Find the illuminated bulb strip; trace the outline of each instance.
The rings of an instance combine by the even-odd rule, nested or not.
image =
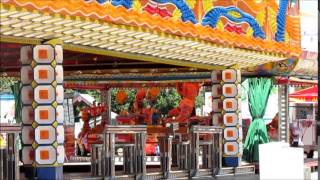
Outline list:
[[[89,42],[93,40],[89,39],[86,39],[80,38],[81,39],[77,41],[73,41],[74,44],[81,44],[85,42]]]
[[[124,45],[119,44],[121,45],[117,44],[116,45],[107,47],[107,49],[112,50],[114,50],[123,46]]]
[[[64,20],[60,18],[52,18],[54,19],[50,19],[48,20],[42,21],[42,23],[46,24],[50,24]]]
[[[102,41],[98,40],[93,40],[91,39],[90,41],[83,43],[82,44],[86,46],[88,45],[93,46],[91,45],[99,43]]]
[[[184,60],[188,57],[190,56],[180,55],[181,56],[176,59],[183,60]]]
[[[120,33],[117,35],[122,36],[132,37],[139,34],[139,32],[129,31],[121,33]]]
[[[123,37],[118,37],[118,36],[114,38],[108,38],[107,41],[112,42],[117,42],[119,40],[123,39]]]
[[[132,44],[133,43],[129,43],[133,45],[131,46],[138,47],[140,48],[142,44],[143,45],[147,43],[145,41],[137,40],[139,41],[135,40],[133,41],[137,41],[136,42]],[[128,42],[124,43],[127,44],[128,44]]]
[[[12,28],[10,27],[5,26],[1,26],[0,28],[0,32],[3,33],[10,31],[12,31]]]
[[[10,15],[21,13],[17,11],[7,11],[9,12],[1,13],[0,15],[1,19],[3,17],[11,16]]]
[[[53,32],[57,30],[63,28],[60,26],[56,26],[43,30],[46,32]]]
[[[95,31],[99,31],[97,32],[105,30],[110,29],[110,27],[106,25],[100,25],[99,27],[95,27],[90,30]]]
[[[183,49],[183,47],[176,46],[173,48],[167,50],[170,52],[175,52],[179,50]]]
[[[139,46],[142,48],[148,48],[153,45],[156,45],[156,43],[152,43],[146,42],[146,43]],[[144,40],[144,42],[145,42],[145,41]]]
[[[81,23],[74,25],[74,26],[78,28],[79,27],[81,27],[86,26],[91,24],[91,22],[81,22]]]
[[[72,42],[81,40],[81,38],[77,37],[78,38],[72,37],[63,41],[67,43],[72,43]]]
[[[111,35],[107,34],[104,34],[100,35],[92,37],[92,39],[96,40],[97,39],[102,39],[107,38]]]
[[[116,45],[116,43],[110,43],[104,42],[104,44],[99,46],[101,48],[106,48],[110,46]]]
[[[19,32],[14,33],[16,34],[12,34],[15,36],[23,36],[27,34],[33,33],[35,31],[31,30],[22,30]]]
[[[82,35],[82,37],[87,38],[93,37],[98,35],[101,33],[96,32],[92,32],[89,34]]]
[[[45,34],[47,33],[43,33],[34,37],[39,38],[45,38],[46,39],[50,37],[50,38],[54,37],[57,38],[58,36],[58,35],[53,33],[49,33]]]
[[[152,36],[149,37],[152,39],[147,38],[149,39],[143,38],[145,40],[149,40],[151,42],[156,42],[161,43],[167,41],[167,39],[166,38],[158,37],[159,36],[152,38]]]
[[[118,29],[109,33],[112,35],[118,35],[120,33],[129,32],[127,30],[123,29],[119,29],[115,28]]]
[[[81,27],[84,29],[94,29],[99,27],[103,27],[99,24],[88,24],[88,25]]]
[[[92,32],[87,30],[83,30],[79,32],[74,34],[74,36],[81,36],[86,34],[90,34]]]
[[[177,59],[182,56],[179,54],[170,54],[172,55],[169,55],[165,58]]]
[[[30,19],[34,22],[40,22],[45,20],[52,19],[52,16],[41,16],[37,18],[34,18]]]
[[[166,53],[162,54],[162,57],[167,58],[168,58],[168,59],[173,57],[175,55],[169,52]]]
[[[153,40],[159,36],[156,35],[149,35],[141,38],[144,40],[150,40],[152,42],[156,42]]]
[[[64,35],[64,36],[59,39],[63,41],[64,41],[72,39],[75,39],[73,38],[75,37],[71,36]]]
[[[3,14],[9,11],[7,10],[3,8],[4,9],[0,9],[0,13]]]
[[[4,35],[10,35],[15,34],[22,31],[19,29],[14,29],[9,31],[3,32],[0,33]]]
[[[144,49],[139,48],[137,52],[138,53],[144,54],[150,50]]]
[[[25,16],[19,17],[19,18],[23,20],[29,20],[34,18],[41,17],[41,14],[30,14]]]
[[[154,54],[159,52],[159,50],[150,50],[146,52],[145,53],[145,54],[150,55],[154,55]]]
[[[141,49],[137,47],[132,47],[131,49],[127,49],[128,51],[127,52],[135,53],[139,51]]]
[[[44,25],[37,27],[33,28],[33,30],[37,31],[41,31],[50,27],[52,26],[49,24],[46,25]]]
[[[203,63],[218,64],[223,63],[221,65],[238,63],[245,64],[256,64],[265,63],[266,58],[268,62],[285,58],[279,56],[275,57],[271,54],[263,54],[259,52],[247,52],[238,48],[226,48],[221,45],[212,45],[211,43],[197,42],[189,40],[180,40],[163,37],[159,35],[146,32],[136,32],[125,29],[111,27],[105,24],[101,25],[93,22],[88,22],[57,19],[51,16],[37,17],[40,15],[36,13],[31,21],[40,23],[25,22],[11,23],[16,21],[16,18],[1,18],[1,24],[4,22],[13,27],[12,29],[16,36],[23,36],[20,34],[26,34],[31,37],[34,36],[38,38],[54,36],[55,37],[62,36],[61,39],[76,44],[89,45],[95,47],[99,45],[103,48],[114,49],[131,53],[149,54],[155,56],[177,59],[183,59],[193,61],[202,61]],[[12,16],[21,19],[32,16],[33,14],[23,12]],[[10,28],[1,26],[1,33],[4,34],[4,32],[9,31]],[[23,32],[23,30],[24,29],[34,29],[34,32],[28,31]],[[54,34],[60,32],[71,36],[64,36],[61,34]],[[15,29],[20,27],[24,28],[22,29]],[[57,26],[52,27],[53,23]],[[25,14],[27,16],[22,16],[21,14]],[[56,25],[65,25],[60,27]],[[0,17],[4,17],[2,13]],[[51,26],[45,26],[51,24]],[[228,59],[223,58],[228,57]]]
[[[20,21],[16,19],[9,19],[5,21],[2,21],[1,19],[0,25],[9,25],[19,23]]]
[[[14,28],[18,28],[23,27],[27,25],[32,24],[32,22],[26,21],[25,22],[21,22],[14,24],[10,25]]]
[[[22,12],[20,13],[9,15],[10,18],[20,18],[18,17],[26,16],[30,14],[29,12]]]
[[[56,33],[58,33],[71,30],[75,28],[72,27],[69,27],[65,28],[60,28],[53,31]]]
[[[109,35],[108,36],[104,36],[106,37],[99,39],[103,41],[108,41],[110,39],[116,38],[119,36]]]
[[[165,57],[164,56],[172,54],[173,53],[169,53],[164,51],[159,50],[158,52],[153,55],[156,55],[161,57]]]
[[[24,36],[28,38],[34,37],[43,33],[44,32],[36,32],[32,33],[25,35]]]
[[[0,24],[1,26],[1,22],[3,22],[11,20],[11,18],[8,18],[4,17],[6,18],[1,18]]]
[[[130,50],[135,50],[139,48],[135,47],[127,46],[124,46],[120,47],[114,50],[116,50],[128,52],[132,51]]]
[[[119,43],[122,43],[123,44],[129,41],[133,41],[135,39],[127,37],[123,38],[122,36],[122,39],[116,41]]]
[[[159,46],[159,44],[157,44],[151,45],[151,44],[147,46],[148,49],[152,49]]]
[[[162,43],[169,45],[173,45],[173,43],[177,40],[171,39],[166,38],[168,39]]]
[[[62,25],[66,27],[72,26],[76,26],[75,25],[83,23],[80,21],[72,21],[64,24]]]
[[[101,45],[105,45],[107,43],[102,41],[99,40],[99,41],[92,44],[91,45],[91,46],[103,48],[104,47],[100,47]]]
[[[69,34],[73,35],[72,34],[83,31],[82,29],[72,29],[68,31],[64,31],[61,33],[66,34],[68,35]]]
[[[63,20],[61,21],[55,22],[52,24],[57,25],[63,25],[68,23],[75,22],[71,20]]]
[[[140,34],[133,36],[136,38],[140,39],[144,39],[144,38],[149,36],[152,34],[148,33],[145,33],[141,32]],[[151,39],[152,39],[152,38],[151,37]]]
[[[101,30],[102,33],[109,33],[110,35],[110,32],[117,31],[117,28],[108,28],[110,29]]]

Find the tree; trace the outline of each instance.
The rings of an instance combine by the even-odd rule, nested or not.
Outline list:
[[[155,108],[159,110],[160,115],[163,117],[167,116],[168,112],[172,109],[178,106],[181,99],[180,95],[177,93],[176,89],[174,89],[170,88],[172,89],[165,89],[161,90],[159,97],[158,97],[156,102],[154,106]]]
[[[204,104],[205,104],[205,88],[201,88],[199,91],[199,93],[197,97],[196,96],[195,104],[195,108],[199,108],[202,109]]]
[[[5,77],[1,76],[0,79],[0,93],[12,93],[10,87],[16,83],[17,81],[17,79],[12,77]]]
[[[170,110],[178,106],[181,99],[180,95],[179,95],[175,89],[169,88],[167,89],[161,89],[160,93],[158,97],[154,103],[151,103],[145,100],[144,103],[143,101],[145,107],[149,105],[159,110],[160,115],[163,117],[167,115]],[[111,110],[116,113],[118,113],[122,110],[128,110],[126,111],[132,112],[133,102],[134,104],[135,96],[137,91],[136,89],[126,90],[128,97],[127,101],[122,105],[118,104],[115,100],[116,95],[118,91],[118,89],[113,89],[111,92]]]

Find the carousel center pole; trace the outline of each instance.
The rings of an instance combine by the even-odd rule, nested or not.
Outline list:
[[[64,115],[63,102],[64,98],[63,79],[63,69],[62,65],[63,59],[63,52],[62,47],[57,40],[51,40],[42,44],[33,46],[25,46],[21,48],[21,60],[22,64],[21,71],[21,79],[22,85],[21,94],[23,106],[22,113],[22,140],[23,144],[22,159],[25,167],[30,169],[33,173],[29,178],[45,179],[50,180],[59,179],[63,179],[64,147],[64,129],[63,125]]]

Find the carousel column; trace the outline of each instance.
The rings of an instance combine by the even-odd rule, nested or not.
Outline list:
[[[228,69],[221,71],[214,71],[212,74],[212,95],[213,101],[212,100],[213,111],[213,125],[222,125],[223,129],[223,138],[222,142],[223,146],[223,165],[229,167],[235,167],[240,166],[243,145],[242,142],[242,132],[241,109],[240,87],[241,85],[241,75],[240,70],[234,69]]]
[[[63,169],[62,168],[64,160],[64,134],[63,119],[64,115],[63,104],[64,97],[63,82],[63,69],[62,67],[63,53],[61,45],[54,45],[42,44],[44,45],[26,46],[21,48],[21,60],[22,64],[21,73],[21,81],[23,85],[21,92],[21,95],[23,104],[22,115],[23,119],[22,138],[23,145],[22,158],[24,165],[35,167],[38,180],[39,179],[63,179]]]

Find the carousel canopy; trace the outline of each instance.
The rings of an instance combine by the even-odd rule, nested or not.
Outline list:
[[[128,60],[150,62],[154,64],[166,64],[208,70],[223,69],[237,64],[242,68],[283,60],[289,57],[299,57],[300,51],[300,22],[298,14],[297,4],[293,4],[287,0],[280,0],[279,6],[276,0],[247,2],[243,0],[231,1],[220,0],[210,1],[196,0],[192,1],[158,0],[64,0],[41,1],[37,0],[1,0],[1,11],[0,21],[1,29],[1,42],[29,44],[38,44],[50,39],[55,39],[61,41],[65,50],[119,58]]]
[[[299,90],[293,93],[289,94],[289,97],[291,102],[302,103],[317,103],[318,101],[318,86],[313,86],[308,88],[300,90]]]

